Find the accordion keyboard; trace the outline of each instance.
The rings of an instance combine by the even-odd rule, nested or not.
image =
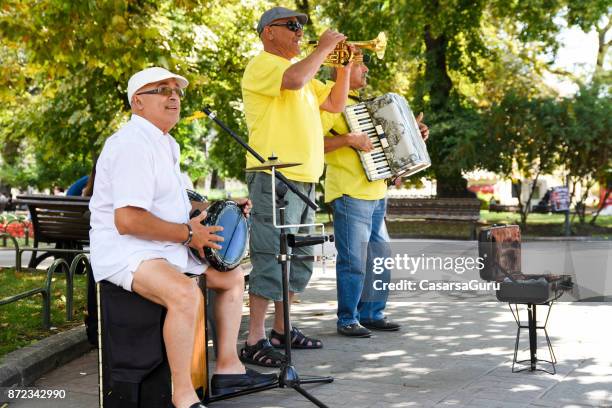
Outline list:
[[[381,125],[375,125],[365,104],[359,103],[353,105],[347,106],[345,110],[345,117],[352,132],[363,132],[367,134],[374,148],[370,152],[358,151],[361,160],[369,180],[373,180],[389,178],[392,174],[384,149],[388,147],[386,136]]]

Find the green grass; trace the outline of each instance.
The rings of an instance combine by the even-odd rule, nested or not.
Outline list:
[[[38,294],[0,307],[0,360],[9,352],[33,343],[48,336],[82,324],[83,320],[83,315],[86,309],[87,285],[87,275],[75,275],[74,282],[73,321],[66,321],[65,274],[56,273],[51,284],[51,330],[42,329],[42,296]],[[0,298],[5,298],[30,289],[43,286],[46,276],[46,270],[25,269],[18,274],[13,268],[0,268]]]
[[[199,190],[198,192],[203,195],[210,201],[222,200],[227,199],[228,195],[232,198],[239,198],[248,197],[248,190],[246,188],[230,190],[212,189],[205,192]]]
[[[393,238],[430,238],[453,239],[467,239],[470,237],[472,228],[470,223],[464,222],[446,221],[414,220],[388,220],[386,224],[389,234]]]
[[[528,216],[527,221],[527,228],[523,230],[523,235],[528,236],[563,236],[564,232],[565,214],[539,214],[535,213]],[[608,238],[612,237],[612,216],[599,216],[596,221],[595,225],[590,225],[589,222],[592,218],[590,215],[586,217],[586,222],[580,225],[578,217],[575,217],[571,223],[572,236],[588,236]],[[482,210],[481,213],[481,221],[490,224],[518,224],[520,221],[520,214],[516,213],[504,212],[497,213]],[[572,220],[572,214],[569,219]]]
[[[490,212],[483,209],[480,214],[481,220],[485,221],[488,223],[516,223],[520,222],[520,214],[508,212]],[[563,224],[565,221],[565,214],[544,214],[534,213],[529,215],[527,220],[528,224]],[[604,228],[612,228],[612,215],[606,216],[599,216],[596,221],[596,226]],[[593,218],[590,215],[586,217],[586,224]],[[578,219],[576,216],[573,224],[578,224]],[[571,219],[573,215],[570,215],[570,221]]]
[[[469,223],[446,221],[412,220],[398,221],[388,220],[387,225],[391,237],[409,237],[467,239],[470,235],[470,227]],[[563,214],[530,214],[527,220],[527,228],[523,230],[523,236],[529,237],[542,236],[563,236],[565,218]],[[612,238],[612,216],[599,216],[594,227],[588,224],[592,217],[587,215],[586,224],[580,224],[577,216],[571,224],[572,236],[588,236]],[[520,214],[508,212],[490,212],[483,209],[480,214],[480,225],[505,224],[520,224]],[[330,222],[328,214],[324,212],[316,212],[316,222],[323,223]]]

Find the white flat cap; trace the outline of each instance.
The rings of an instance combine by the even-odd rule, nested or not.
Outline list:
[[[148,84],[172,78],[176,79],[181,89],[187,87],[189,83],[185,77],[173,73],[164,68],[158,67],[152,67],[140,71],[136,73],[129,79],[127,92],[128,100],[131,106],[132,97],[137,90]]]

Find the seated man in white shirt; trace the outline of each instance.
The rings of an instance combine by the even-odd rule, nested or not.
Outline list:
[[[192,206],[188,199],[179,163],[180,153],[178,143],[168,133],[179,120],[182,92],[188,84],[187,80],[162,68],[153,67],[136,73],[128,81],[128,97],[132,110],[131,120],[107,140],[97,163],[95,189],[90,203],[91,217],[91,260],[96,281],[106,280],[165,307],[168,311],[162,331],[173,383],[173,404],[178,408],[202,408],[191,381],[191,366],[196,327],[196,317],[203,301],[202,294],[195,281],[184,274],[207,274],[207,287],[217,291],[216,309],[218,337],[216,366],[211,385],[213,394],[270,384],[276,380],[276,374],[261,374],[251,370],[245,370],[236,353],[236,343],[241,319],[244,281],[240,267],[228,272],[220,272],[194,257],[188,247],[196,249],[204,260],[203,247],[220,248],[217,242],[224,239],[215,234],[221,227],[201,225],[205,212],[190,220],[189,216]],[[241,203],[248,215],[251,203],[244,199]]]

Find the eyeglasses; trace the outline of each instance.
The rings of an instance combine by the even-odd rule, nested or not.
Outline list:
[[[157,88],[137,93],[137,95],[148,94],[157,94],[162,95],[167,97],[171,96],[173,92],[176,92],[177,96],[180,98],[184,97],[184,90],[178,87],[175,88],[166,86],[162,86]]]
[[[269,26],[283,26],[293,32],[297,32],[299,30],[303,30],[303,25],[297,21],[296,21],[291,20],[284,23],[281,23],[269,24]]]

